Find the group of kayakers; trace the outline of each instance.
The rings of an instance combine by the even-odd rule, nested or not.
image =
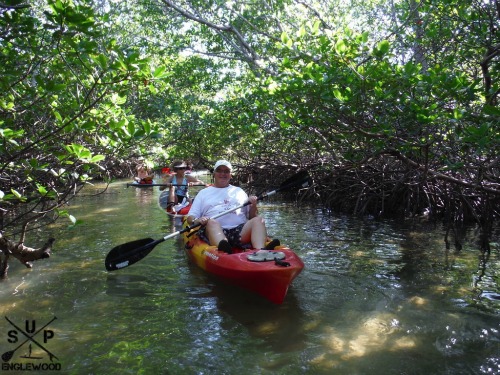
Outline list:
[[[169,194],[167,209],[179,203],[190,199],[188,193],[188,186],[199,185],[209,186],[199,192],[193,201],[187,217],[188,225],[199,224],[201,228],[196,235],[212,245],[217,245],[219,250],[230,253],[233,247],[271,250],[280,245],[280,240],[274,239],[266,245],[267,233],[264,219],[258,215],[257,205],[258,199],[255,195],[248,196],[246,192],[239,187],[230,184],[233,168],[230,162],[226,160],[218,160],[213,167],[214,183],[210,185],[187,173],[188,164],[184,161],[177,161],[172,164],[173,174],[166,177],[160,191],[169,188]],[[231,209],[242,206],[232,212]],[[227,214],[219,215],[227,211]],[[215,219],[211,218],[220,215]]]

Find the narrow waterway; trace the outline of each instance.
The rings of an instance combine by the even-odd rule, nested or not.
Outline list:
[[[119,271],[107,272],[104,267],[104,257],[116,245],[147,237],[158,239],[179,229],[158,207],[159,188],[135,189],[122,182],[113,184],[106,193],[94,196],[91,187],[67,208],[80,221],[73,227],[63,220],[37,234],[28,245],[37,247],[50,236],[56,237],[52,258],[34,263],[32,270],[15,261],[11,262],[8,279],[1,281],[0,296],[2,373],[129,374],[500,374],[500,253],[499,235],[491,241],[491,254],[483,254],[478,247],[478,233],[472,228],[461,234],[462,250],[446,249],[444,241],[445,230],[440,224],[381,221],[331,215],[320,209],[280,202],[279,197],[260,203],[260,214],[265,217],[270,233],[288,245],[304,260],[305,268],[293,283],[283,305],[275,305],[249,293],[220,283],[188,263],[178,237],[165,241],[139,262]],[[34,370],[34,366],[43,366],[46,371]]]

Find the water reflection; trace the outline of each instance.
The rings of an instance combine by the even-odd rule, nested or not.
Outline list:
[[[273,350],[284,351],[298,350],[299,345],[303,347],[305,333],[300,323],[306,320],[293,289],[288,294],[285,302],[279,306],[272,303],[255,294],[244,292],[204,274],[199,268],[191,264],[189,267],[192,273],[198,277],[203,286],[188,291],[189,299],[201,300],[202,306],[196,306],[197,311],[208,311],[213,310],[221,314],[220,328],[226,330],[235,325],[240,325],[246,328],[252,337],[264,340]]]
[[[106,287],[106,293],[112,296],[117,297],[147,297],[150,291],[148,288],[148,280],[146,276],[138,275],[134,275],[123,273],[118,273],[116,274],[111,274],[107,276]]]
[[[153,187],[149,188],[135,188],[131,187],[130,189],[134,189],[135,197],[137,203],[142,207],[149,209],[156,203],[156,195]]]

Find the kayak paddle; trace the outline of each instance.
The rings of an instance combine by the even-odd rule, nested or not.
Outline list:
[[[204,184],[197,184],[193,185],[183,184],[171,184],[173,185],[167,184],[154,184],[156,183],[151,184],[147,184],[131,183],[127,183],[126,185],[127,187],[132,186],[141,188],[148,187],[160,186],[161,187],[168,187],[172,186],[176,187],[183,186],[207,186]]]
[[[154,248],[158,244],[168,239],[175,237],[180,234],[187,232],[201,225],[199,224],[194,224],[176,232],[170,234],[160,239],[146,238],[125,243],[117,246],[110,250],[105,259],[105,266],[108,271],[112,271],[127,267],[139,261],[149,254]],[[312,180],[306,171],[302,171],[289,178],[280,185],[280,187],[272,191],[259,195],[257,200],[261,200],[278,192],[300,185],[304,188],[309,186]],[[251,204],[247,201],[246,203],[223,212],[212,217],[209,219],[215,219]]]

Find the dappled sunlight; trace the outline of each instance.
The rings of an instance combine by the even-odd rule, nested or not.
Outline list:
[[[50,299],[46,298],[47,299],[43,299],[38,302],[38,308],[44,308],[48,310],[49,309],[53,306],[53,302]]]
[[[307,321],[303,326],[304,331],[307,332],[312,331],[319,327],[322,323],[321,317],[316,316],[316,317]]]
[[[348,345],[346,340],[340,337],[339,338],[339,333],[335,332],[334,330],[330,328],[329,330],[329,334],[325,339],[325,345],[331,352],[336,353],[340,353],[344,352],[345,349],[347,345]]]
[[[385,337],[369,335],[367,334],[360,334],[355,338],[349,341],[348,346],[348,350],[342,355],[342,359],[347,360],[367,355],[372,352],[382,349],[381,345],[385,343],[386,339]]]
[[[340,360],[328,357],[326,353],[323,353],[310,360],[310,364],[317,368],[324,370],[328,370],[336,367],[340,365]]]
[[[409,337],[402,337],[394,341],[393,346],[388,349],[392,351],[406,350],[413,349],[417,346],[415,341],[413,338]]]
[[[121,212],[122,210],[122,208],[120,207],[103,207],[92,213],[93,214],[100,214],[116,212]]]
[[[472,287],[470,288],[466,286],[462,286],[457,289],[458,293],[462,295],[467,295],[471,292],[472,288]]]
[[[99,266],[101,262],[102,264],[102,260],[100,259],[91,259],[87,260],[82,260],[79,264],[79,268],[86,269],[95,269],[98,264]]]
[[[437,285],[433,288],[435,293],[440,294],[444,294],[449,292],[452,290],[452,286],[441,285]]]
[[[386,260],[382,259],[372,259],[374,258],[370,259],[365,260],[365,261],[367,264],[376,265],[386,265]]]
[[[280,321],[274,320],[276,321],[271,321],[263,322],[260,324],[258,326],[255,330],[256,334],[261,335],[268,335],[272,334],[276,332],[280,329]]]
[[[428,300],[418,296],[413,296],[415,297],[411,297],[409,300],[410,303],[416,306],[423,306],[428,305]]]
[[[310,360],[310,364],[326,369],[333,368],[343,361],[348,361],[371,355],[378,352],[405,350],[416,348],[416,342],[411,338],[396,335],[401,332],[398,321],[395,315],[387,313],[380,313],[368,317],[360,322],[357,327],[348,330],[329,327],[325,329],[325,335],[323,341],[324,347],[327,351],[316,356]]]
[[[347,351],[342,354],[342,359],[350,359],[363,356],[375,351],[385,350],[384,345],[390,337],[387,337],[396,331],[396,324],[394,324],[395,318],[388,314],[382,314],[368,318],[362,323],[354,333],[354,337],[348,341]]]

